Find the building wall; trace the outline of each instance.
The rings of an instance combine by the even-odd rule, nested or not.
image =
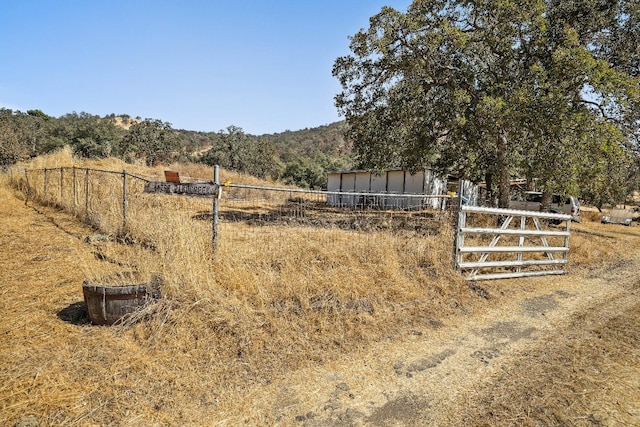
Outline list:
[[[374,205],[381,208],[394,208],[399,209],[414,208],[418,209],[424,207],[424,200],[420,199],[391,195],[414,194],[441,195],[446,193],[446,180],[439,179],[429,170],[421,170],[413,174],[404,170],[387,170],[380,176],[367,171],[355,171],[333,172],[328,174],[328,191],[344,192],[389,194],[390,196],[376,196],[368,197],[364,194],[360,195],[329,195],[327,199],[329,205],[336,206]],[[433,199],[427,201],[429,207],[438,208],[442,207],[442,200]]]

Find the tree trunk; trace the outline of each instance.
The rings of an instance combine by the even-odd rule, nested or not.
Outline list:
[[[544,191],[542,195],[540,210],[546,212],[550,210],[550,208],[552,200],[552,195],[549,191]]]
[[[485,176],[486,192],[486,198],[485,202],[486,206],[495,207],[495,200],[493,188],[493,175],[491,172],[487,172]]]
[[[508,208],[510,197],[510,178],[508,157],[507,150],[507,140],[505,134],[499,134],[497,142],[497,157],[498,179],[498,208]]]

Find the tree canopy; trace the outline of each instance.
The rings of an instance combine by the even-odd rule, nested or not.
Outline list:
[[[143,158],[148,166],[154,166],[159,163],[168,161],[179,156],[181,147],[179,143],[178,135],[169,122],[162,122],[161,120],[148,118],[132,125],[129,130],[119,144],[117,148],[118,153],[126,159]]]
[[[351,147],[345,143],[343,130],[345,123],[341,122],[315,128],[256,136],[247,134],[240,128],[232,125],[218,132],[203,132],[173,129],[170,123],[155,119],[132,118],[127,114],[118,115],[112,114],[102,117],[84,112],[66,114],[57,118],[48,115],[40,110],[16,111],[0,108],[0,167],[69,146],[77,156],[87,158],[100,158],[115,156],[129,162],[143,160],[149,165],[185,160],[189,160],[218,165],[263,178],[268,178],[303,187],[322,187],[326,185],[326,171],[351,168]]]
[[[233,125],[228,127],[225,131],[218,132],[218,143],[214,145],[211,149],[204,153],[200,160],[205,163],[211,165],[216,164],[231,169],[263,178],[270,177],[274,177],[278,168],[276,154],[274,146],[267,141],[258,139],[244,133],[242,129]]]
[[[546,192],[579,192],[611,200],[615,193],[592,182],[618,184],[628,167],[638,133],[639,101],[638,45],[640,1],[480,0],[473,1],[415,0],[405,13],[386,7],[370,19],[370,26],[351,37],[351,54],[337,59],[332,70],[344,89],[336,97],[336,105],[349,123],[348,137],[352,139],[359,166],[374,169],[397,166],[415,169],[426,166],[475,181],[485,181],[490,192],[497,189],[499,206],[507,206],[509,198],[509,180],[513,177],[536,179],[539,187]],[[588,171],[590,189],[581,188]]]
[[[326,187],[326,172],[350,167],[350,149],[345,145],[342,131],[343,122],[332,125],[292,132],[288,131],[276,134],[256,136],[246,134],[242,129],[236,126],[230,126],[218,132],[211,148],[199,156],[197,160],[210,165],[217,164],[227,168],[259,177],[279,180],[285,183],[307,188],[319,188]]]

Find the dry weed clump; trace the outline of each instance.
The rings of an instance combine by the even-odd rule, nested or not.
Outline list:
[[[473,306],[480,299],[452,269],[452,218],[383,213],[346,218],[336,211],[299,211],[295,221],[252,221],[238,213],[253,214],[260,206],[223,205],[217,252],[211,252],[211,199],[141,194],[139,181],[130,180],[127,223],[121,217],[122,183],[118,175],[90,173],[90,212],[84,212],[84,190],[51,192],[48,202],[88,221],[94,228],[88,229],[58,211],[29,202],[41,214],[28,218],[29,210],[10,196],[8,189],[0,187],[0,197],[14,201],[9,210],[21,209],[26,223],[17,223],[22,218],[0,210],[6,223],[24,231],[25,236],[7,236],[6,251],[29,250],[6,258],[6,271],[19,271],[16,277],[1,277],[12,286],[3,287],[4,295],[15,295],[14,300],[0,300],[3,315],[17,326],[0,323],[6,341],[0,342],[3,355],[10,354],[13,361],[0,362],[1,424],[14,425],[26,414],[32,413],[51,424],[146,425],[209,425],[214,420],[222,425],[237,425],[250,418],[257,426],[278,424],[275,411],[243,416],[260,386],[282,377],[292,370],[357,352],[380,341],[408,336],[410,329],[425,329]],[[107,282],[119,275],[113,284],[122,286],[128,273],[148,280],[159,275],[163,279],[162,298],[116,328],[96,328],[85,324],[78,312],[82,281]],[[597,246],[603,260],[615,254],[615,245],[585,223],[571,239],[571,263],[589,262]],[[149,169],[111,159],[82,163],[70,158],[68,165],[130,171],[143,176],[161,176],[163,168]],[[203,181],[211,169],[192,166],[184,175]],[[51,323],[64,307],[72,321]],[[223,170],[224,179],[246,180]],[[65,233],[50,234],[53,225]],[[415,226],[428,224],[425,233]],[[70,182],[66,172],[62,184]],[[20,268],[27,261],[29,269]]]
[[[154,176],[162,176],[165,170],[179,171],[180,178],[186,182],[203,181],[213,181],[213,167],[195,163],[174,163],[167,166],[158,166],[151,169],[154,173]],[[221,182],[234,183],[239,183],[247,185],[263,186],[268,185],[277,186],[273,183],[257,178],[253,176],[225,169],[221,169],[220,174],[220,178]]]
[[[244,213],[255,214],[265,201],[284,219],[258,226],[255,221],[231,220],[230,212],[239,212],[237,203],[223,204],[217,251],[212,255],[211,234],[211,199],[142,194],[140,181],[129,179],[126,225],[122,216],[122,179],[121,175],[89,172],[89,212],[84,212],[85,189],[76,184],[75,195],[65,190],[72,187],[70,173],[63,174],[60,195],[56,187],[48,192],[47,200],[89,222],[108,242],[95,242],[96,254],[110,264],[109,275],[117,268],[146,277],[163,277],[162,302],[140,314],[148,320],[132,327],[135,335],[152,347],[198,347],[204,342],[207,349],[215,348],[216,360],[235,360],[252,367],[252,375],[263,378],[279,366],[299,366],[399,333],[408,326],[424,324],[454,312],[472,296],[460,276],[451,272],[453,231],[448,217],[426,219],[412,214],[387,218],[380,213],[343,218],[345,214],[335,210],[313,213],[313,209],[302,211],[302,204],[317,203],[285,192],[275,194],[252,190],[250,203],[241,206]],[[147,169],[110,159],[81,163],[71,158],[67,164],[107,170],[125,170],[145,176],[161,176],[163,169],[178,169],[191,180],[206,180],[213,170],[198,166]],[[266,183],[222,170],[221,179],[253,184]],[[92,282],[104,280],[105,272],[88,266],[82,272]],[[226,200],[246,197],[244,189],[225,188]],[[415,232],[426,223],[431,231],[425,234]],[[293,211],[282,206],[293,198]],[[32,177],[35,189],[44,184]],[[115,242],[116,236],[124,240],[125,245]],[[219,363],[202,354],[211,364]]]
[[[638,235],[638,229],[633,227],[630,228],[618,225],[606,226],[604,227],[598,223],[588,222],[582,222],[584,223],[572,225],[572,233],[570,239],[570,247],[569,258],[571,262],[571,268],[600,268],[603,263],[611,261],[620,250],[619,246],[621,238],[631,235]]]
[[[580,213],[580,218],[582,222],[600,222],[602,218],[602,213],[597,211],[598,210],[586,210],[582,209]]]
[[[72,149],[68,146],[67,146],[53,153],[36,157],[25,163],[20,163],[20,165],[26,168],[31,169],[53,168],[66,167],[71,167],[78,163],[78,159],[73,156]]]

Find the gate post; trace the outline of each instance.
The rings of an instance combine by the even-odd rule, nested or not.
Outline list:
[[[464,235],[460,230],[465,227],[466,223],[466,212],[464,212],[462,207],[463,205],[462,201],[463,199],[463,183],[462,179],[459,179],[459,185],[458,198],[456,206],[457,211],[456,216],[455,226],[456,226],[455,232],[454,243],[454,270],[459,270],[459,266],[462,261],[462,254],[460,253],[460,249],[464,244]]]

